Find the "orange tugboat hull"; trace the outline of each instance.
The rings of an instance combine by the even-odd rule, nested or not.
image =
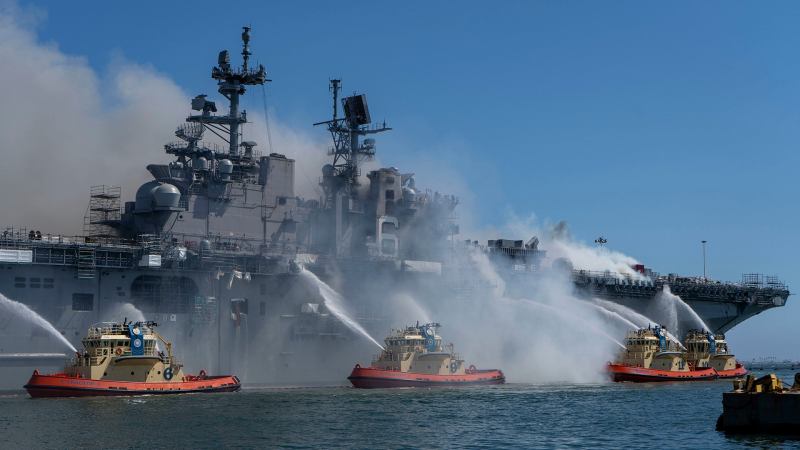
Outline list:
[[[380,388],[413,387],[455,386],[470,385],[487,385],[502,384],[506,381],[502,371],[494,369],[488,370],[475,370],[461,375],[445,375],[404,372],[368,367],[361,367],[357,365],[353,370],[348,378],[355,388]]]
[[[661,370],[615,364],[609,364],[608,367],[609,372],[615,382],[629,381],[630,382],[653,382],[676,381],[693,381],[712,380],[717,378],[717,372],[712,368],[706,368],[698,370],[692,370],[685,372]]]
[[[737,362],[735,369],[717,371],[717,377],[723,379],[743,377],[746,376],[749,372],[742,364]]]
[[[101,380],[95,380],[70,376],[63,373],[43,375],[35,371],[24,387],[32,398],[51,397],[113,396],[123,396],[192,393],[223,392],[239,391],[241,384],[237,377],[232,375],[203,377],[187,376],[184,380],[177,382],[136,382]]]

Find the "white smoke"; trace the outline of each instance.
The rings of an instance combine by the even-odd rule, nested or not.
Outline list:
[[[145,168],[150,163],[168,163],[171,159],[164,151],[163,145],[175,140],[174,131],[190,113],[189,104],[190,96],[168,77],[151,67],[115,56],[102,73],[95,72],[86,58],[64,53],[56,44],[39,41],[35,29],[42,24],[41,15],[7,4],[0,6],[0,59],[7,62],[0,74],[0,95],[4,106],[0,112],[0,145],[4,162],[0,166],[0,189],[4,194],[4,210],[8,212],[0,226],[24,227],[54,234],[80,234],[87,205],[90,186],[102,184],[123,186],[123,199],[132,200],[137,187],[152,178]],[[273,119],[271,125],[273,150],[296,159],[298,195],[316,198],[320,167],[327,159],[324,129],[302,132]],[[265,154],[269,152],[263,118],[254,113],[245,129],[246,137],[259,143],[258,150]],[[260,87],[254,87],[249,94],[255,104],[260,104]],[[209,97],[217,96],[213,81],[208,79]],[[208,64],[202,63],[197,69],[205,73]]]
[[[79,231],[88,201],[89,184],[121,184],[125,192],[130,192],[146,177],[145,164],[164,159],[163,146],[173,131],[166,125],[180,120],[186,113],[185,96],[175,84],[155,70],[117,58],[103,75],[97,75],[85,58],[68,55],[60,51],[55,44],[41,42],[18,10],[8,6],[0,10],[0,58],[8,63],[0,75],[0,97],[5,105],[0,116],[0,143],[4,160],[0,167],[0,189],[5,192],[4,209],[12,212],[4,221],[10,226],[34,227],[44,232],[75,233]]]
[[[536,235],[540,241],[539,247],[547,251],[546,259],[543,264],[548,266],[560,259],[568,260],[575,270],[584,270],[596,272],[608,272],[613,276],[625,276],[637,279],[643,278],[641,274],[631,267],[639,263],[635,258],[602,246],[592,246],[573,238],[566,223],[562,221],[550,226],[539,224],[534,215],[524,218],[511,214],[507,224],[501,229],[492,231],[495,235],[492,239],[502,236],[514,236],[521,239],[528,239]]]
[[[272,153],[278,153],[295,160],[295,195],[309,199],[317,199],[323,194],[319,185],[322,165],[330,162],[330,156],[327,155],[329,135],[326,129],[309,127],[309,131],[300,131],[281,121],[280,116],[273,110],[269,110],[269,127],[271,139],[268,138],[266,122],[263,107],[257,112],[252,107],[248,112],[248,119],[252,122],[245,126],[244,133],[245,139],[257,141],[259,145],[255,148],[265,155]],[[254,87],[251,95],[260,96],[259,87]],[[268,145],[271,140],[272,146]]]

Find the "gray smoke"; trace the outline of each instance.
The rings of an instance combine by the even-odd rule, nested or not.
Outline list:
[[[166,163],[171,160],[164,152],[163,145],[175,139],[174,130],[190,112],[188,95],[169,78],[151,67],[116,57],[99,73],[93,69],[86,58],[63,53],[56,44],[40,41],[35,31],[42,18],[10,5],[0,6],[0,59],[8,62],[0,73],[0,95],[4,106],[0,112],[0,146],[4,160],[0,167],[0,189],[4,193],[3,206],[7,212],[0,226],[24,227],[54,234],[80,234],[87,205],[90,186],[102,184],[123,186],[123,199],[132,199],[138,186],[151,178],[145,167],[153,163]],[[273,150],[297,159],[297,183],[299,195],[315,198],[321,165],[327,157],[323,130],[298,131],[282,123],[272,121]],[[263,115],[253,111],[252,124],[245,127],[246,138],[258,141],[260,151],[268,154]],[[209,80],[209,95],[218,96]]]

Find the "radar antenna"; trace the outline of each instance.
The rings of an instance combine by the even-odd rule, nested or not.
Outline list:
[[[370,160],[375,156],[375,140],[370,138],[360,140],[360,137],[392,130],[386,126],[385,120],[381,125],[372,125],[365,94],[356,94],[340,99],[345,117],[338,117],[339,94],[341,87],[341,79],[330,79],[329,89],[333,99],[333,116],[331,120],[315,123],[314,125],[327,125],[333,141],[333,146],[328,153],[333,156],[332,164],[326,166],[323,170],[323,179],[322,186],[325,193],[325,207],[331,207],[336,196],[340,193],[355,197],[355,187],[359,186],[360,163]]]

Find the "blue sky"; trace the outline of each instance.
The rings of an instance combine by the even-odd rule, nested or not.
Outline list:
[[[795,287],[800,286],[797,187],[800,98],[799,32],[800,4],[789,2],[495,2],[461,2],[457,8],[446,2],[282,2],[277,4],[197,1],[181,6],[168,2],[54,2],[21,2],[47,13],[36,29],[40,39],[54,44],[67,54],[84,56],[100,74],[119,56],[151,67],[174,80],[187,92],[216,94],[208,76],[219,50],[227,47],[236,55],[241,24],[253,25],[253,56],[265,64],[274,82],[269,88],[270,104],[286,124],[315,133],[310,124],[329,116],[328,77],[343,77],[345,92],[367,91],[373,118],[386,118],[395,131],[378,137],[381,163],[409,168],[422,161],[436,161],[446,172],[459,174],[474,193],[473,210],[479,226],[500,226],[513,214],[524,217],[533,214],[545,221],[567,220],[575,236],[588,242],[603,234],[611,247],[633,256],[661,272],[702,273],[701,239],[709,240],[709,273],[717,279],[738,280],[742,272],[774,273]],[[744,356],[765,355],[800,358],[796,325],[800,310],[792,296],[788,307],[767,312],[734,329],[730,337]],[[436,184],[436,180],[417,179],[420,184]]]

